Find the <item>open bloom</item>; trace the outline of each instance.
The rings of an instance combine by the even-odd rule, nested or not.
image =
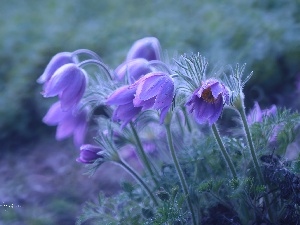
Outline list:
[[[142,107],[142,110],[146,110],[152,108],[161,111],[160,122],[163,123],[165,117],[172,103],[173,98],[174,94],[174,83],[171,77],[167,74],[163,72],[151,72],[139,79],[134,85],[137,85],[137,88],[135,98],[133,99],[133,103],[135,107]]]
[[[196,89],[186,104],[190,113],[194,113],[193,114],[197,122],[201,124],[207,122],[211,125],[217,121],[222,111],[224,104],[228,104],[229,100],[229,90],[222,83],[215,79],[209,79],[203,82],[202,86]]]
[[[87,114],[86,110],[80,110],[80,111],[75,108],[75,109],[67,111],[63,111],[61,108],[61,103],[59,102],[55,102],[50,108],[45,116],[44,115],[43,122],[49,126],[53,126],[57,125],[56,138],[57,140],[61,140],[71,136],[73,135],[75,145],[78,146],[82,145],[84,141],[87,129]]]
[[[80,147],[80,154],[79,158],[76,159],[76,161],[82,163],[86,164],[90,164],[94,163],[97,159],[102,158],[103,158],[103,152],[101,148],[97,146],[89,144],[85,144]]]
[[[160,56],[161,47],[158,39],[154,37],[146,37],[136,41],[132,46],[127,55],[127,60],[129,60],[139,58],[143,58],[149,61],[152,60],[160,60],[161,57]]]
[[[152,71],[147,60],[143,58],[138,58],[132,60],[126,61],[120,65],[115,69],[115,72],[117,79],[121,80],[125,78],[124,77],[128,76],[129,83],[133,83],[137,80],[142,76]]]
[[[106,103],[108,105],[117,105],[117,107],[114,111],[112,118],[115,121],[123,121],[122,126],[123,127],[125,126],[136,117],[136,116],[141,111],[142,107],[136,107],[133,105],[133,101],[136,91],[136,86],[128,85],[120,87],[116,90],[107,98]]]
[[[262,122],[262,118],[265,116],[275,115],[274,114],[276,113],[277,109],[278,108],[274,105],[271,106],[271,108],[263,110],[262,111],[258,103],[259,102],[255,102],[253,109],[251,110],[247,116],[247,120],[250,125],[256,122]]]
[[[58,69],[56,71],[47,84],[43,94],[45,98],[46,97],[52,97],[58,95],[61,101],[61,105],[63,110],[68,110],[74,106],[79,103],[84,93],[86,86],[87,81],[87,77],[84,70],[80,68],[75,64],[69,63],[62,66]]]
[[[69,63],[73,63],[72,54],[71,52],[60,52],[53,56],[52,58],[46,67],[46,68],[43,74],[38,78],[37,82],[41,84],[44,83],[48,82],[53,75],[57,69],[64,65]]]

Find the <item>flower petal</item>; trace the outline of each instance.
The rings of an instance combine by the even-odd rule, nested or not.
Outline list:
[[[135,92],[136,92],[136,88],[132,87],[133,86],[125,85],[127,86],[123,86],[114,91],[107,99],[106,102],[107,105],[124,105],[129,103],[133,100]]]
[[[72,57],[72,53],[70,52],[60,52],[62,53],[58,53],[52,57],[52,58],[48,64],[43,74],[38,78],[37,82],[41,84],[46,82],[50,80],[50,79],[53,75],[57,69],[66,64],[71,63],[73,62]]]
[[[43,119],[43,122],[48,125],[56,125],[64,119],[67,113],[62,111],[61,108],[61,104],[60,102],[56,102],[51,106],[46,114]]]
[[[174,94],[174,85],[173,81],[170,77],[166,77],[166,78],[160,88],[159,93],[156,98],[155,104],[154,104],[153,108],[155,109],[159,109],[170,106],[172,103],[173,98]]]

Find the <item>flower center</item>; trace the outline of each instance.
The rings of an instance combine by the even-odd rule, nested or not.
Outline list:
[[[209,103],[214,103],[215,101],[215,100],[214,96],[213,96],[210,88],[208,88],[204,90],[203,91],[201,96],[204,100],[205,101]]]

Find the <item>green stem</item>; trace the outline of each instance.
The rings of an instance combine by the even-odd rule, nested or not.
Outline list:
[[[173,143],[172,136],[170,128],[170,125],[166,125],[167,137],[170,150],[171,154],[176,170],[179,177],[182,188],[187,201],[188,207],[191,213],[193,225],[197,225],[196,220],[195,214],[194,213],[192,203],[189,194],[188,190],[188,186],[184,177],[184,175],[179,163],[178,159],[176,155]]]
[[[235,170],[234,166],[230,157],[228,153],[220,136],[220,134],[215,123],[212,126],[212,130],[217,142],[219,146],[223,156],[231,172],[234,179],[237,179],[237,174]]]
[[[124,161],[122,160],[115,162],[117,163],[125,169],[128,173],[132,175],[136,180],[144,189],[152,200],[157,207],[158,205],[158,203],[156,199],[153,194],[149,188],[139,175]]]
[[[256,172],[258,175],[259,180],[261,184],[265,184],[265,182],[262,171],[261,171],[258,160],[256,154],[252,138],[251,134],[247,120],[245,112],[245,109],[244,102],[241,96],[240,95],[236,108],[242,120],[244,131],[245,132],[247,141],[250,151]],[[274,222],[271,206],[270,208],[270,204],[268,196],[266,195],[265,197],[266,207],[268,211],[269,217],[272,223],[273,220]]]
[[[134,136],[138,151],[138,154],[141,160],[148,171],[155,184],[158,189],[159,185],[159,184],[155,177],[154,173],[152,169],[146,154],[143,147],[140,139],[135,128],[131,122],[130,125]]]

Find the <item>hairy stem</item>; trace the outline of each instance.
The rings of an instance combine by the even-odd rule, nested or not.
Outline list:
[[[215,123],[212,126],[212,130],[218,144],[222,154],[231,172],[234,179],[237,179],[237,174],[234,166],[230,157],[228,153],[220,136],[220,134]]]
[[[137,173],[124,161],[122,160],[115,162],[117,163],[121,166],[136,180],[144,189],[152,200],[157,207],[158,205],[158,203],[155,197],[147,185]]]
[[[180,165],[174,148],[172,136],[170,126],[170,124],[169,123],[166,127],[168,143],[171,154],[176,170],[179,177],[182,188],[187,201],[188,207],[191,213],[193,225],[197,225],[196,220],[191,200],[189,195],[187,182],[186,181],[182,170]]]
[[[132,130],[135,141],[137,146],[138,154],[141,160],[148,171],[157,188],[159,187],[159,184],[155,177],[154,173],[151,166],[147,156],[143,147],[140,139],[135,128],[131,121],[130,126]]]

